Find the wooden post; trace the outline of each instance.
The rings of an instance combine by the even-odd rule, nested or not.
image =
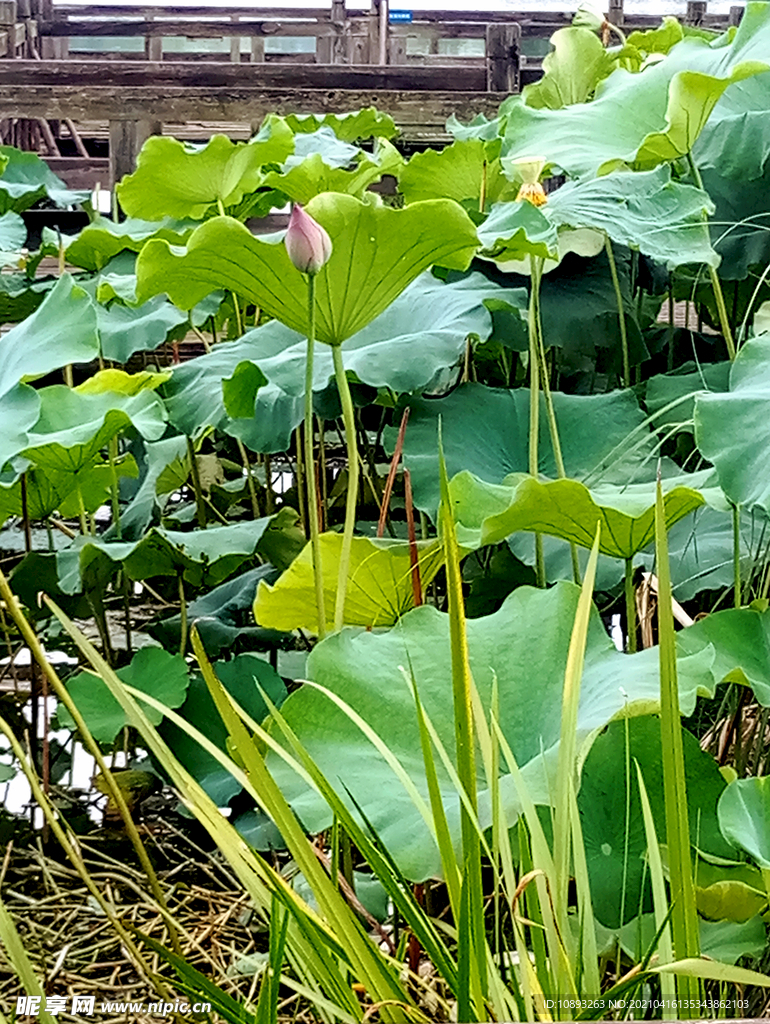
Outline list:
[[[255,36],[257,35],[251,37],[251,63],[265,63],[265,41],[263,36]]]
[[[730,27],[739,25],[743,16],[744,8],[741,6],[731,6],[729,10],[728,21],[728,26]]]
[[[687,5],[685,19],[686,24],[692,26],[698,26],[702,24],[707,8],[707,4],[706,0],[688,0]]]
[[[389,16],[389,0],[380,0],[379,7],[379,48],[378,63],[381,65],[386,65],[388,61]]]
[[[487,91],[494,92],[515,93],[520,90],[520,40],[521,30],[518,23],[491,23],[486,26]]]
[[[145,58],[150,61],[157,62],[162,60],[163,52],[163,40],[162,36],[151,35],[145,36]],[[147,21],[155,21],[153,14],[147,14]]]
[[[378,62],[380,27],[380,0],[371,0],[369,16],[367,20],[368,52],[366,59],[367,63],[374,64]],[[353,43],[354,47],[350,62],[354,64],[358,62],[356,58],[360,52],[360,46],[356,49]]]
[[[331,47],[330,58],[332,64],[346,63],[346,28],[347,16],[345,0],[332,0],[331,13],[331,20],[335,33],[331,38]]]
[[[407,63],[406,52],[406,37],[391,34],[389,40],[389,63],[392,65],[403,65]]]
[[[109,125],[109,151],[111,188],[113,189],[123,176],[131,173],[135,170],[137,156],[143,144],[150,135],[162,134],[162,124],[147,120],[110,120]]]
[[[230,61],[233,63],[240,63],[241,55],[240,51],[241,45],[241,37],[233,35],[230,40]],[[236,15],[232,15],[231,20],[236,23],[241,19]]]
[[[623,0],[609,0],[607,19],[610,23],[619,27],[623,25],[624,17]]]

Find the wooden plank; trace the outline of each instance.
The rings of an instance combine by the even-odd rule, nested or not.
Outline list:
[[[460,92],[486,91],[486,77],[481,69],[448,65],[428,67],[361,65],[296,65],[266,64],[257,69],[236,66],[225,62],[212,63],[203,67],[189,61],[178,63],[171,62],[72,60],[40,61],[17,60],[10,64],[0,63],[0,83],[6,96],[11,90],[39,90],[45,88],[82,89],[112,90],[115,107],[123,103],[123,94],[116,98],[114,91],[117,87],[155,88],[161,102],[166,88],[231,89],[246,95],[247,90],[291,92],[295,90],[352,91],[387,90],[391,91]]]
[[[58,157],[43,157],[51,170],[61,178],[70,189],[92,189],[97,182],[101,183],[103,187],[107,188],[110,180],[110,162],[108,158]]]
[[[193,19],[176,21],[139,19],[123,21],[72,19],[65,21],[41,22],[39,27],[41,36],[92,37],[180,36],[188,38],[220,38],[230,36],[267,36],[288,37],[331,36],[335,31],[330,24],[320,24],[316,22],[284,22],[271,20],[234,22],[230,20],[202,21]]]
[[[138,153],[146,139],[154,134],[160,134],[162,130],[160,123],[147,118],[140,120],[111,120],[109,126],[109,164],[110,180],[112,188],[124,176],[131,173],[135,170]]]
[[[373,105],[391,114],[401,127],[406,139],[436,138],[437,133],[443,136],[446,119],[453,113],[465,122],[480,112],[493,117],[500,103],[501,93],[440,91],[272,89],[245,86],[216,89],[187,86],[124,86],[117,104],[114,88],[103,86],[11,86],[0,84],[0,117],[44,117],[48,119],[97,120],[114,121],[117,115],[126,120],[145,120],[153,118],[164,122],[221,121],[255,123],[271,112],[285,114],[298,111],[321,114],[332,112],[338,113]]]

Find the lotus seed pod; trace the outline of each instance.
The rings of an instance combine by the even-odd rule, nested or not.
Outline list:
[[[293,264],[300,272],[310,275],[316,275],[329,259],[332,249],[331,239],[325,229],[303,210],[299,204],[294,204],[285,239],[286,249]]]

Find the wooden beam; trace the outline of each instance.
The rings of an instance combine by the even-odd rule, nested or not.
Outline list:
[[[81,19],[70,18],[65,21],[40,22],[40,34],[45,36],[88,37],[180,36],[188,38],[218,38],[230,36],[271,36],[288,37],[331,36],[335,32],[330,23],[305,22],[257,21],[252,20],[236,22],[232,20],[202,21],[196,19],[172,21],[140,19],[120,21]]]
[[[156,88],[161,101],[167,89],[183,88],[231,90],[245,96],[250,90],[260,92],[278,90],[284,93],[303,90],[336,91],[372,91],[469,92],[486,90],[486,77],[482,69],[444,65],[428,67],[361,65],[296,65],[266,64],[257,69],[220,62],[201,66],[189,61],[178,63],[170,62],[80,60],[71,59],[62,61],[36,61],[16,60],[13,64],[0,62],[0,86],[6,96],[11,90],[41,90],[45,87],[67,89],[94,89],[93,97],[100,97],[99,89],[112,93],[114,114],[124,101],[124,95],[115,96],[115,88]]]

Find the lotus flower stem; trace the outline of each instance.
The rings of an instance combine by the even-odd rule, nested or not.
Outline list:
[[[341,345],[334,345],[332,350],[336,381],[341,402],[346,436],[348,463],[348,483],[343,540],[339,566],[335,608],[335,630],[341,629],[343,623],[348,575],[351,557],[353,533],[355,524],[359,469],[359,458],[357,449],[355,420],[353,402],[342,358]]]
[[[122,536],[120,517],[119,488],[117,469],[118,447],[118,438],[116,434],[109,442],[108,451],[108,457],[111,474],[111,499],[112,517],[115,528],[116,537],[119,541]]]
[[[322,640],[326,634],[326,622],[321,549],[320,540],[318,502],[314,455],[313,382],[316,313],[315,306],[315,275],[311,274],[308,278],[308,330],[304,406],[304,432],[305,474],[307,493],[307,514],[311,543],[318,622],[318,636]]]
[[[180,571],[178,577],[178,589],[180,604],[180,655],[184,659],[187,645],[188,625],[187,604],[184,589],[183,573]]]
[[[530,391],[529,414],[529,472],[536,480],[539,475],[539,366],[537,313],[539,281],[533,273],[530,292],[528,316]],[[536,532],[535,537],[535,558],[537,585],[545,588],[546,582],[542,536]]]
[[[260,517],[260,513],[257,493],[252,471],[245,446],[240,439],[236,439],[236,441],[243,465],[245,473],[251,501],[253,516],[255,520]]]
[[[532,286],[535,309],[534,317],[537,340],[537,347],[547,418],[557,474],[560,479],[566,479],[566,474],[551,391],[543,334],[540,307],[540,291],[543,263],[542,258],[531,256],[531,268]],[[575,583],[581,586],[581,576],[577,548],[574,542],[570,542],[573,577]]]
[[[206,514],[196,454],[192,439],[188,435],[187,444],[188,456],[190,460],[190,471],[192,479],[195,498],[196,510],[198,525],[202,530],[206,525]]]
[[[734,361],[736,354],[736,348],[720,280],[716,268],[709,265],[709,274],[718,314],[720,325],[728,352],[729,359]],[[697,187],[704,192],[702,177],[690,151],[687,155],[689,169]],[[704,212],[704,221],[708,226],[708,215]]]
[[[611,241],[608,234],[605,238],[605,247],[618,308],[618,317],[623,363],[623,384],[626,388],[631,386],[630,364],[627,329],[626,325],[624,303]]]

